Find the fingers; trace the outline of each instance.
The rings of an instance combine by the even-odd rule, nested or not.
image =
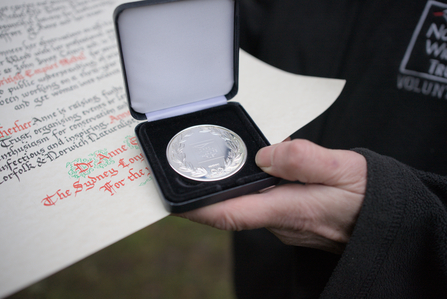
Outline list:
[[[255,229],[265,227],[270,229],[286,243],[292,245],[302,245],[317,248],[313,242],[320,243],[322,238],[329,239],[338,243],[344,243],[348,240],[362,203],[362,196],[334,187],[330,187],[319,184],[304,185],[298,184],[285,184],[272,189],[264,193],[243,196],[218,203],[185,213],[175,215],[220,229],[234,231]],[[288,236],[293,236],[294,242],[284,240]],[[319,236],[316,241],[310,236]]]
[[[236,231],[259,228],[266,226],[272,214],[271,204],[271,200],[263,194],[251,194],[224,201],[185,213],[176,215],[184,218],[220,229],[225,230]]]
[[[240,230],[267,227],[284,242],[291,245],[304,246],[335,252],[341,252],[349,238],[362,205],[366,183],[366,161],[364,157],[352,151],[336,150],[329,150],[304,140],[293,140],[270,146],[260,150],[256,157],[257,164],[267,173],[290,180],[298,180],[307,184],[288,184],[279,186],[260,194],[247,195],[221,202],[182,214],[176,215],[207,225],[226,230]]]
[[[300,181],[304,183],[316,183],[341,187],[354,184],[361,180],[358,190],[352,190],[360,193],[364,191],[364,185],[366,178],[366,161],[363,156],[352,151],[332,150],[321,147],[309,141],[297,139],[276,144],[262,149],[257,153],[256,160],[257,165],[264,171],[274,176],[283,178],[292,181]]]

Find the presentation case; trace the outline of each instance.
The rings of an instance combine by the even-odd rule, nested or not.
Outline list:
[[[130,112],[135,119],[145,121],[137,125],[135,132],[141,148],[151,169],[153,178],[166,207],[170,212],[180,213],[231,198],[261,190],[276,184],[279,180],[263,172],[255,163],[255,155],[259,149],[269,144],[265,137],[241,105],[230,100],[236,96],[238,89],[239,17],[238,2],[233,0],[151,0],[124,4],[117,7],[114,14],[115,25]],[[180,135],[180,143],[175,143],[175,155],[181,162],[174,166],[169,151],[173,146],[172,138],[181,132],[195,126],[227,129],[244,142],[232,140],[233,136],[216,129],[212,137],[218,136],[227,145],[226,160],[237,151],[243,152],[245,161],[239,169],[222,178],[206,180],[202,177],[190,178],[199,171],[189,161],[193,156],[219,156],[222,150],[213,148],[213,141],[207,142],[205,155],[195,150],[187,152],[182,147],[190,135]],[[187,169],[186,175],[178,169]],[[225,158],[219,157],[220,161],[225,164]],[[212,163],[208,169],[220,163]],[[222,170],[226,165],[220,165],[218,169]]]

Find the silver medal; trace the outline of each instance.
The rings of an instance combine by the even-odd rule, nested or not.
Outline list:
[[[198,125],[183,130],[175,135],[168,144],[166,153],[169,164],[175,171],[186,178],[198,181],[216,181],[229,177],[241,169],[246,160],[247,154],[247,150],[245,145],[241,138],[235,133],[223,127],[214,125]]]

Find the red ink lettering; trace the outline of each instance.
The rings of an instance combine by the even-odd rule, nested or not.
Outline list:
[[[89,179],[91,179],[83,184],[87,187],[86,191],[91,189],[94,188],[95,184],[97,180],[95,177],[92,177],[88,176]]]
[[[124,161],[124,158],[121,158],[119,161],[119,162],[118,166],[120,166],[124,168],[127,167],[129,167],[130,164],[126,164]]]
[[[129,171],[130,176],[128,176],[128,179],[131,181],[133,181],[145,175],[145,174],[141,168],[138,172],[132,172],[133,168],[132,167]]]
[[[122,187],[126,184],[124,184],[124,179],[121,180],[113,184],[112,185],[111,181],[110,181],[106,183],[101,187],[100,188],[100,189],[104,189],[104,192],[110,192],[110,193],[112,197],[115,193],[116,194],[115,188],[118,189],[121,187]]]
[[[18,119],[14,122],[14,126],[13,126],[9,128],[4,128],[4,130],[2,126],[0,126],[0,138],[6,137],[18,132],[28,129],[31,127],[31,121],[25,122],[20,124]]]
[[[75,171],[76,170],[78,173],[79,174],[85,172],[89,169],[92,168],[93,168],[92,162],[93,164],[93,160],[87,163],[75,163],[72,165],[76,167]]]
[[[102,163],[104,159],[108,159],[110,158],[102,154],[98,153],[97,154],[97,158],[99,158],[99,162],[96,164],[98,165]]]
[[[109,115],[111,122],[110,122],[111,124],[115,122],[116,121],[118,121],[127,117],[130,116],[130,111],[126,111],[126,112],[120,114],[116,116],[110,115]]]
[[[25,76],[30,78],[34,76],[35,75],[45,73],[56,68],[58,68],[58,64],[56,63],[52,63],[54,64],[44,66],[44,67],[32,70],[26,70],[25,72]]]
[[[100,188],[100,189],[104,189],[104,192],[107,191],[111,193],[111,197],[112,196],[116,193],[115,192],[113,185],[111,185],[111,181],[108,182],[104,185],[101,187]]]
[[[82,191],[83,190],[83,186],[84,185],[80,184],[80,180],[77,181],[73,183],[73,187],[76,189],[75,194],[75,198],[76,196],[76,194]]]
[[[113,167],[110,171],[109,169],[109,173],[110,173],[112,177],[117,175],[118,174],[118,170],[115,170]]]
[[[56,193],[58,196],[60,200],[62,200],[72,195],[70,191],[71,190],[67,190],[64,192],[60,192],[60,188]]]
[[[67,66],[79,61],[85,60],[86,58],[83,51],[78,56],[74,55],[67,59],[68,58],[64,58],[60,60],[59,59],[59,63],[63,66]]]
[[[55,194],[51,195],[46,195],[46,197],[41,201],[44,205],[45,206],[51,206],[55,205],[58,200],[62,200],[72,195],[70,191],[71,190],[67,190],[62,192],[60,188]],[[54,201],[53,199],[57,194],[57,197]]]
[[[142,160],[140,161],[144,161],[144,157],[142,153],[134,157],[129,159],[129,162],[132,164],[136,162]]]
[[[120,154],[126,151],[127,151],[127,149],[126,145],[123,145],[119,148],[115,149],[115,150],[108,153],[108,155],[111,159],[112,158],[119,155]]]
[[[119,188],[125,185],[124,183],[124,179],[123,179],[119,181],[114,184],[116,188]]]
[[[18,82],[19,81],[25,79],[20,73],[19,73],[14,76],[9,75],[8,77],[4,77],[1,79],[0,80],[0,86],[2,86],[8,84],[13,83],[17,84]]]
[[[129,140],[130,144],[136,146],[138,145],[138,141],[137,141],[136,137],[130,137]]]
[[[44,206],[50,206],[55,205],[58,199],[57,198],[54,202],[52,199],[56,194],[56,193],[52,195],[51,196],[47,195],[46,196],[41,202],[43,202]],[[60,191],[60,190],[61,189],[57,190]]]

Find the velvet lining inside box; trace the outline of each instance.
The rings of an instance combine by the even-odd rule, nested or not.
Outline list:
[[[272,182],[272,177],[263,172],[255,163],[255,155],[258,150],[269,144],[265,138],[242,107],[237,102],[224,105],[176,117],[172,119],[167,119],[151,122],[146,122],[139,125],[136,131],[141,145],[161,191],[166,200],[174,204],[198,201],[197,206],[205,204],[201,201],[206,198],[207,204],[221,200],[217,194],[224,192],[225,198],[229,196],[228,190],[235,188],[234,196],[240,195],[241,191],[237,191],[237,187],[244,186],[248,188],[245,193],[255,191],[262,187],[258,185],[260,180],[265,180],[264,187],[270,186]],[[246,163],[237,173],[226,179],[210,182],[195,181],[186,178],[174,171],[170,166],[166,157],[166,148],[171,138],[185,128],[202,124],[209,124],[222,126],[231,130],[239,135],[243,140],[247,148],[248,157]],[[248,190],[253,182],[257,182],[252,191]]]

